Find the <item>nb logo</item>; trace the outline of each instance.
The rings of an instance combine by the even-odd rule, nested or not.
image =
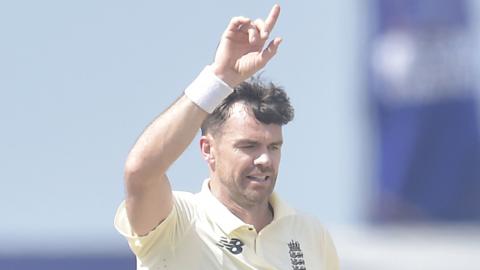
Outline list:
[[[226,249],[235,255],[242,253],[243,249],[242,246],[244,246],[244,243],[240,240],[236,238],[233,238],[229,239],[225,237],[221,237],[220,241],[217,244],[218,246]]]

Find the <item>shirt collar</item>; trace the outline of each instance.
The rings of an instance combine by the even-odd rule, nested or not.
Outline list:
[[[248,227],[252,227],[252,225],[245,223],[236,216],[212,194],[209,185],[209,179],[207,179],[203,182],[201,191],[197,194],[205,207],[205,210],[210,217],[215,221],[226,234],[230,234],[241,227],[247,226]],[[293,215],[295,214],[295,210],[282,201],[278,195],[274,191],[269,200],[274,212],[274,217],[272,222],[268,226],[287,216]]]

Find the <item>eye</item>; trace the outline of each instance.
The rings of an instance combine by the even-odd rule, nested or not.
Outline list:
[[[271,144],[270,149],[275,151],[277,150],[280,150],[281,146],[277,144],[273,145],[272,146]]]
[[[243,144],[245,145],[241,145],[240,148],[245,149],[251,149],[255,147],[255,145],[253,144]]]

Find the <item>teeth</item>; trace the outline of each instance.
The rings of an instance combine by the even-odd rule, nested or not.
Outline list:
[[[262,182],[267,180],[268,178],[268,176],[248,176],[248,178],[253,180]]]

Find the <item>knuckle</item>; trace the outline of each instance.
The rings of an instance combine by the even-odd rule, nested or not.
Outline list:
[[[241,21],[241,17],[237,16],[236,17],[232,17],[230,21],[232,23],[236,23]]]

